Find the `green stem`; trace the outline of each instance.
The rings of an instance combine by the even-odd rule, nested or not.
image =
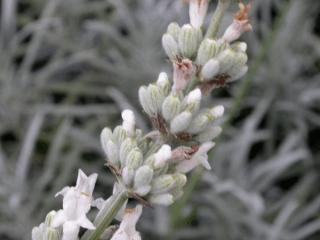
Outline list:
[[[98,240],[110,224],[114,218],[115,216],[124,204],[128,198],[128,194],[126,190],[122,190],[112,196],[112,200],[111,204],[106,206],[99,212],[99,216],[95,219],[94,224],[96,227],[96,229],[92,231],[88,230],[81,238],[81,240]]]
[[[230,4],[230,0],[219,0],[217,7],[214,13],[209,26],[207,32],[205,36],[207,38],[215,38],[219,29],[219,27],[225,12],[229,6]]]

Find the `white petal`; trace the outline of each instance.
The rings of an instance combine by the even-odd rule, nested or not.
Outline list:
[[[72,221],[73,222],[66,222],[63,226],[63,233],[62,240],[78,240],[78,236],[80,227],[77,223]]]
[[[55,197],[58,197],[60,195],[65,196],[65,195],[68,191],[70,188],[71,187],[64,187],[63,189],[55,194]]]
[[[211,170],[211,167],[208,161],[208,157],[206,156],[201,156],[200,159],[200,161],[203,167],[208,170]]]
[[[93,230],[95,229],[95,227],[91,221],[84,215],[77,221],[77,222],[79,226],[80,226],[86,229]]]
[[[115,233],[111,239],[112,240],[131,240],[127,234],[123,229],[118,229]]]
[[[54,217],[52,221],[51,226],[55,228],[60,226],[64,224],[67,220],[66,216],[65,215],[63,210],[59,210]]]

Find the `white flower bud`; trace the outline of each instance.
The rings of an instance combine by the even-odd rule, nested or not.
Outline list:
[[[246,52],[247,48],[247,44],[244,42],[237,42],[231,45],[231,47],[237,51],[244,52]]]
[[[207,13],[209,2],[209,0],[190,0],[189,3],[189,12],[190,22],[192,26],[196,28],[200,28],[203,25],[204,19]]]
[[[182,112],[173,119],[170,124],[170,131],[173,133],[178,133],[183,131],[187,129],[190,124],[190,123],[192,119],[192,114],[189,112]]]
[[[126,161],[127,157],[132,150],[136,147],[136,143],[133,139],[129,138],[128,138],[122,142],[120,146],[119,156],[122,168],[123,167],[126,165]]]
[[[217,60],[219,61],[220,65],[219,73],[227,73],[231,68],[234,65],[236,57],[236,52],[233,50],[229,48],[223,51],[218,55]]]
[[[198,47],[199,43],[199,39],[201,38],[201,31],[199,34],[199,30],[196,29],[189,24],[187,24],[182,27],[180,32],[178,44],[181,54],[185,57],[190,59],[196,54]]]
[[[52,211],[48,213],[45,219],[45,225],[50,227],[54,218],[56,214],[56,211]]]
[[[205,142],[211,141],[215,138],[221,134],[222,130],[222,128],[218,126],[216,127],[211,127],[207,128],[196,137],[196,140],[202,143]]]
[[[132,185],[135,173],[135,170],[127,166],[122,169],[122,179],[124,183],[128,186],[131,186]]]
[[[134,187],[136,188],[141,187],[147,185],[148,185],[151,183],[153,176],[153,172],[152,168],[146,165],[144,165],[137,169],[136,173],[135,174],[134,183]]]
[[[162,115],[166,121],[169,121],[173,119],[180,111],[181,107],[181,103],[178,97],[177,97],[173,95],[168,95],[170,96],[166,97],[162,105]]]
[[[103,149],[106,154],[107,152],[107,142],[111,139],[112,135],[112,131],[109,128],[105,127],[102,131],[100,135],[100,141]]]
[[[152,195],[150,199],[148,200],[153,204],[157,204],[167,206],[171,205],[174,201],[173,195],[171,194],[160,194],[158,195]]]
[[[164,144],[158,151],[158,152],[154,154],[155,159],[154,164],[155,167],[158,168],[159,168],[165,165],[166,162],[170,159],[172,155],[171,148],[169,145]]]
[[[175,187],[177,188],[181,188],[180,189],[185,186],[185,185],[187,182],[187,178],[185,174],[180,173],[176,173],[172,175],[174,179],[175,183]]]
[[[152,112],[156,113],[160,112],[162,104],[164,99],[164,95],[162,90],[156,85],[152,84],[151,83],[148,87],[148,93],[150,97],[150,100],[149,105],[151,108]]]
[[[127,109],[123,111],[121,115],[122,116],[123,122],[122,126],[127,132],[129,136],[133,136],[135,132],[135,117],[133,111]]]
[[[229,81],[231,82],[237,80],[241,78],[246,74],[248,70],[248,66],[245,65],[245,66],[240,67],[239,69],[233,68],[229,73],[230,77],[231,77]]]
[[[195,89],[188,94],[186,98],[186,102],[187,106],[186,105],[186,110],[192,113],[193,113],[199,110],[200,106],[201,99],[202,95],[201,91],[198,87],[197,89]]]
[[[211,115],[212,113],[211,120],[214,120],[223,116],[224,112],[224,107],[222,105],[218,105],[220,106],[217,106],[211,109],[210,111]]]
[[[126,158],[126,166],[135,170],[136,169],[143,163],[143,155],[139,148],[134,148],[134,149],[130,151]]]
[[[156,114],[153,110],[151,104],[150,106],[151,98],[147,89],[147,87],[143,86],[139,88],[139,100],[142,107],[145,112],[150,116],[152,116]]]
[[[174,188],[175,186],[175,180],[172,175],[166,174],[164,175],[162,175],[156,178],[152,181],[151,189],[151,193],[154,194],[162,194],[168,192]]]
[[[157,81],[157,85],[160,87],[165,88],[169,83],[170,85],[169,81],[168,76],[166,72],[161,72],[158,77]]]
[[[53,228],[48,228],[46,231],[46,235],[45,233],[46,237],[43,239],[50,240],[60,240],[60,235],[58,231],[59,230],[57,230]]]
[[[175,60],[179,54],[179,50],[178,45],[174,38],[174,37],[169,34],[164,34],[162,38],[162,45],[165,51],[170,60]]]
[[[219,61],[215,59],[210,59],[203,67],[201,71],[202,80],[207,81],[209,81],[213,79],[213,77],[217,75],[219,71],[220,67]]]
[[[119,164],[119,150],[117,145],[111,140],[110,139],[107,143],[106,149],[106,153],[108,158],[107,161],[114,165],[118,166]]]
[[[179,36],[181,28],[180,27],[176,22],[172,22],[174,23],[171,23],[168,25],[167,32],[169,34],[176,40],[174,41],[178,41]]]
[[[114,129],[113,134],[113,138],[115,142],[115,143],[120,144],[127,138],[127,132],[122,126],[118,126]]]
[[[198,52],[196,61],[198,65],[204,66],[203,65],[217,54],[218,50],[217,42],[216,41],[212,39],[207,38],[205,39],[204,39],[200,45]]]

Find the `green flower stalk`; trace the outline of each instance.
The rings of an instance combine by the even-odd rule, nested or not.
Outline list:
[[[183,195],[183,188],[188,182],[187,174],[198,166],[202,166],[207,169],[211,169],[207,154],[215,145],[214,140],[223,131],[219,124],[224,112],[224,106],[215,106],[208,108],[201,108],[201,100],[214,89],[221,87],[242,77],[247,71],[247,57],[246,53],[247,45],[242,42],[234,42],[245,32],[252,29],[247,16],[251,5],[246,6],[240,3],[240,9],[232,23],[221,38],[214,38],[222,16],[229,2],[225,0],[220,0],[207,33],[203,31],[202,25],[208,8],[209,0],[189,0],[190,24],[186,24],[180,27],[177,23],[171,23],[162,38],[162,43],[164,50],[172,64],[173,72],[172,77],[163,72],[159,74],[157,81],[139,89],[139,98],[141,106],[150,119],[154,128],[152,132],[145,134],[135,126],[135,117],[132,111],[127,109],[122,112],[122,124],[113,129],[104,128],[100,137],[102,147],[106,155],[106,165],[110,168],[116,179],[113,195],[106,200],[100,199],[94,200],[92,194],[97,176],[94,174],[88,177],[80,170],[76,187],[65,188],[58,194],[63,196],[63,209],[52,214],[52,222],[43,224],[33,230],[33,240],[43,239],[62,240],[77,240],[80,227],[88,229],[80,240],[97,240],[106,234],[110,234],[109,226],[114,218],[122,220],[120,226],[111,239],[116,240],[141,240],[140,234],[135,230],[135,226],[142,212],[142,205],[148,207],[157,204],[167,206],[172,204]],[[92,206],[98,207],[99,212],[93,223],[85,216]],[[126,203],[129,198],[135,199],[142,204],[133,209],[126,208]]]

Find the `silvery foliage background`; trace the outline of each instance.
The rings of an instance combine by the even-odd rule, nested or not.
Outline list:
[[[96,195],[106,197],[110,194],[113,178],[103,166],[104,162],[99,142],[99,133],[104,125],[114,126],[119,123],[120,110],[128,107],[137,110],[138,126],[147,130],[149,125],[137,102],[137,90],[140,85],[155,80],[160,70],[171,70],[160,45],[160,38],[168,23],[173,20],[183,23],[187,20],[186,8],[180,1],[164,0],[67,0],[26,0],[18,2],[14,0],[2,0],[1,17],[0,90],[0,239],[29,239],[32,226],[40,224],[48,210],[60,208],[60,200],[53,197],[57,191],[75,181],[76,169],[83,168],[87,173],[98,172],[99,178]],[[320,104],[319,57],[320,49],[319,26],[315,26],[320,3],[312,0],[254,0],[253,4],[252,19],[255,31],[246,35],[244,39],[248,42],[251,69],[245,78],[225,89],[218,90],[208,99],[206,104],[224,104],[228,110],[226,120],[231,119],[211,156],[213,171],[205,173],[182,211],[177,225],[170,224],[170,210],[164,209],[145,210],[138,228],[150,239],[244,239],[289,240],[318,239],[320,226],[319,162]],[[225,18],[224,26],[230,23],[232,16],[230,11]],[[236,4],[230,9],[236,11]]]

